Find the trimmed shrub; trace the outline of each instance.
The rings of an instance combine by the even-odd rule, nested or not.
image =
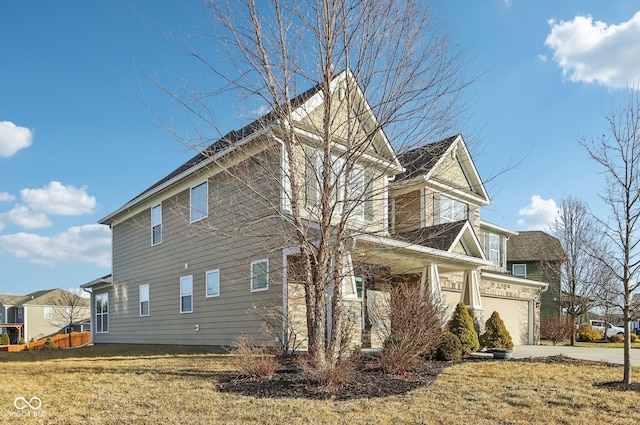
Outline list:
[[[435,359],[439,361],[457,361],[461,359],[462,355],[462,345],[459,338],[451,332],[444,332],[441,343],[438,346],[435,352]]]
[[[594,342],[598,341],[602,339],[602,334],[588,325],[581,325],[579,329],[576,337],[577,341],[582,342]]]
[[[18,344],[25,344],[25,342],[24,338],[21,337],[18,342]]]
[[[459,338],[462,348],[462,355],[466,356],[473,352],[477,351],[480,347],[478,335],[474,328],[473,320],[465,305],[462,302],[457,305],[449,322],[448,326],[451,333]]]
[[[47,338],[47,339],[42,347],[43,350],[56,350],[57,348],[57,347],[51,338]]]
[[[485,332],[480,337],[479,341],[483,347],[495,349],[513,349],[513,344],[512,339],[503,322],[498,313],[495,310],[485,324]]]
[[[570,338],[574,328],[573,322],[569,316],[552,315],[541,325],[541,333],[542,337],[551,341],[554,346]]]
[[[276,357],[272,353],[268,346],[262,346],[257,344],[253,337],[245,335],[240,335],[234,339],[233,344],[235,357],[234,358],[234,363],[244,375],[250,378],[269,378],[274,375],[278,364]]]
[[[631,333],[630,335],[630,339],[631,343],[633,343],[637,342],[638,338],[637,334]]]
[[[7,333],[3,333],[1,338],[0,339],[0,345],[10,345],[10,339],[8,334]]]
[[[611,335],[608,339],[609,342],[614,343],[620,343],[624,342],[624,339],[623,335],[619,334],[613,334],[615,335]]]

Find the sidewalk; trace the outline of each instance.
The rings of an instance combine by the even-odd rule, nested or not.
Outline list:
[[[515,346],[513,356],[515,358],[543,357],[561,354],[572,358],[596,361],[603,361],[615,364],[623,364],[623,348],[602,348],[561,346],[531,345],[522,345],[520,346]],[[631,349],[631,366],[640,366],[640,349]]]

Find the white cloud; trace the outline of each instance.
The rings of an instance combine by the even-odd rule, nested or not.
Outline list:
[[[26,128],[17,126],[13,123],[9,121],[0,121],[0,157],[11,157],[18,151],[31,145],[33,137],[32,131]]]
[[[537,55],[538,60],[539,60],[544,63],[545,63],[549,60],[548,59],[546,55],[538,54],[540,55]]]
[[[21,190],[21,197],[23,202],[27,204],[29,208],[46,214],[63,215],[72,215],[89,214],[93,213],[96,203],[95,197],[87,195],[87,187],[77,188],[73,186],[65,186],[56,181],[51,181],[48,186],[38,189],[25,189]]]
[[[554,51],[553,60],[559,64],[563,71],[563,75],[571,81],[575,82],[598,83],[615,89],[636,83],[640,80],[640,41],[640,12],[637,12],[630,20],[616,25],[593,20],[592,16],[576,16],[572,21],[555,21],[550,19],[551,31],[544,44]]]
[[[6,192],[0,192],[0,202],[10,202],[15,200],[15,196],[12,195]]]
[[[551,225],[556,218],[559,209],[553,199],[546,200],[537,195],[532,195],[530,204],[520,209],[518,213],[522,218],[518,220],[518,224],[528,230],[541,230],[548,231]]]
[[[47,227],[53,225],[50,219],[42,212],[32,210],[23,205],[16,205],[12,210],[7,213],[0,214],[0,230],[7,225],[11,224],[30,229]]]
[[[111,268],[111,230],[106,226],[94,224],[70,228],[66,231],[53,236],[47,237],[29,233],[19,233],[0,236],[0,251],[21,258],[28,258],[32,263],[45,265],[53,267],[58,263],[65,263],[80,262],[93,263],[101,267]]]

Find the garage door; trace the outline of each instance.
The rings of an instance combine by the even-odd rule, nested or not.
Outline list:
[[[498,312],[512,338],[514,345],[525,345],[530,343],[529,338],[529,301],[514,300],[482,296],[482,303],[484,311],[484,319],[487,320],[494,311]]]

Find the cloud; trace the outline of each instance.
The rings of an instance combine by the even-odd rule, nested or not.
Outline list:
[[[7,213],[0,214],[0,230],[6,226],[11,224],[19,226],[23,228],[31,229],[48,227],[52,225],[51,220],[42,212],[32,210],[23,205],[16,205],[12,210]]]
[[[21,149],[31,146],[33,137],[32,131],[26,128],[17,126],[13,123],[9,121],[0,121],[0,157],[10,157],[12,156]]]
[[[15,196],[12,195],[6,192],[0,192],[0,202],[4,201],[5,202],[10,202],[15,200]]]
[[[559,209],[553,199],[546,200],[537,195],[532,195],[530,204],[520,209],[518,213],[522,218],[518,220],[518,224],[528,230],[539,230],[548,231],[551,225],[555,220]]]
[[[562,69],[564,77],[574,82],[596,83],[613,88],[625,87],[640,80],[640,42],[640,12],[637,12],[630,20],[616,25],[593,20],[592,16],[576,16],[572,21],[556,21],[550,20],[551,31],[545,41],[545,45],[554,51],[553,60],[559,64]]]
[[[93,213],[96,203],[95,197],[90,196],[86,193],[87,187],[77,188],[73,186],[65,186],[57,181],[51,181],[48,186],[38,189],[25,189],[21,190],[21,199],[27,206],[33,210],[42,212],[46,214],[61,215],[72,215],[89,214]]]
[[[111,232],[107,226],[95,224],[72,227],[66,231],[50,237],[42,236],[30,233],[19,233],[0,236],[0,251],[14,256],[18,258],[27,258],[33,263],[54,267],[58,263],[70,263],[77,262],[92,263],[105,268],[111,268]]]

